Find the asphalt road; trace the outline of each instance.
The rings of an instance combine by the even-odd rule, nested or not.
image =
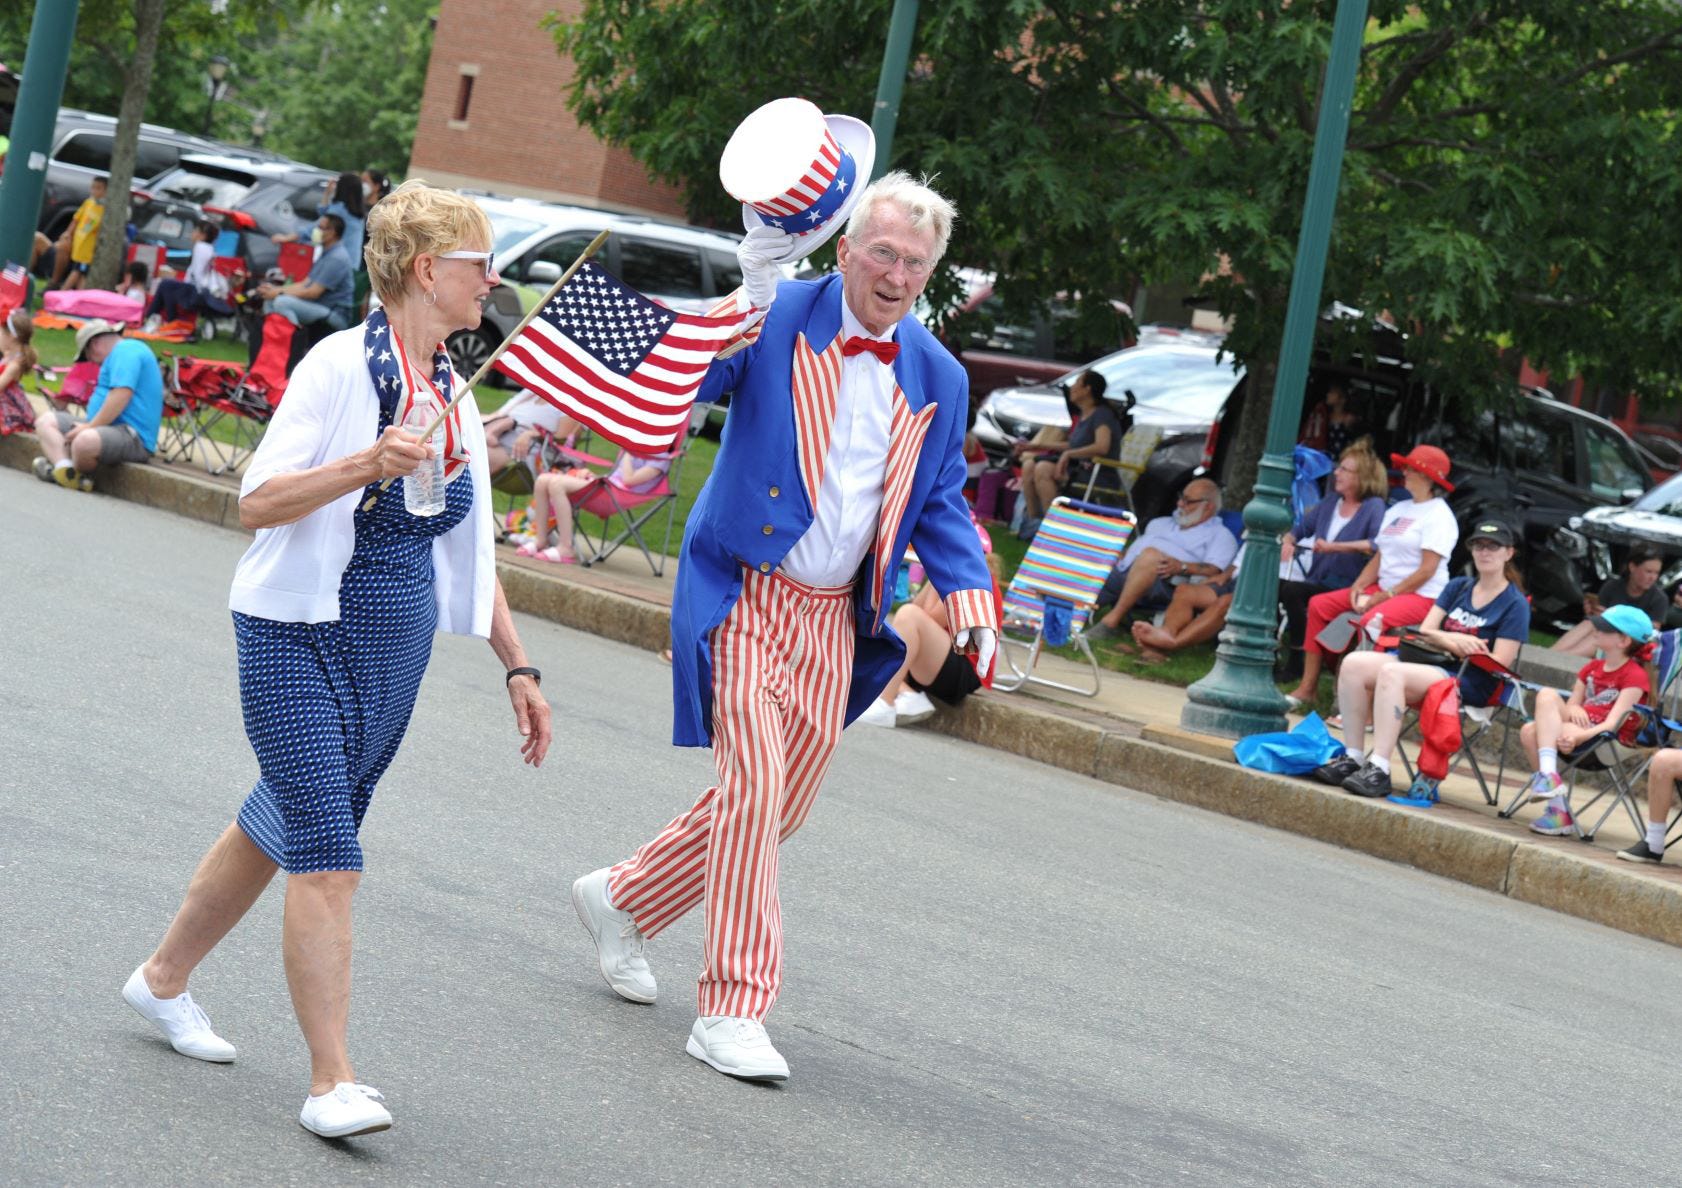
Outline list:
[[[398,1122],[386,1135],[327,1144],[296,1125],[308,1070],[281,974],[279,883],[195,976],[193,990],[240,1052],[236,1065],[214,1067],[176,1056],[119,1000],[119,987],[160,936],[200,852],[232,817],[255,772],[241,729],[226,584],[244,543],[238,535],[0,471],[0,603],[6,610],[0,684],[0,1183],[883,1184],[1029,1185],[1647,1183],[1670,1179],[1682,952],[1378,861],[1092,782],[918,730],[849,732],[812,820],[783,854],[788,983],[769,1026],[793,1073],[781,1089],[736,1084],[685,1056],[700,921],[684,921],[649,949],[663,995],[653,1008],[621,1003],[603,986],[565,893],[574,876],[622,856],[708,782],[709,755],[669,748],[668,671],[652,656],[528,618],[519,624],[555,707],[560,741],[541,773],[522,768],[495,658],[480,640],[441,638],[408,741],[377,796],[363,835],[369,866],[357,903],[352,1042],[361,1078],[384,1089]]]

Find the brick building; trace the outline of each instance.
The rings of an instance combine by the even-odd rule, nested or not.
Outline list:
[[[578,0],[441,0],[408,173],[442,185],[480,188],[504,194],[682,219],[685,214],[678,191],[652,181],[627,151],[606,146],[576,122],[563,100],[573,74],[572,64],[558,54],[553,37],[540,23],[550,11],[571,20],[583,6]]]

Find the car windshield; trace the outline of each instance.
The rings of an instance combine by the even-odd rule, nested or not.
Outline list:
[[[255,178],[241,179],[199,173],[183,167],[166,172],[154,184],[154,188],[166,195],[204,206],[234,207],[249,194],[255,183]]]
[[[1633,510],[1649,512],[1669,516],[1682,517],[1682,474],[1677,474],[1646,493],[1632,505]]]
[[[1115,353],[1090,365],[1106,379],[1106,397],[1118,401],[1125,391],[1132,391],[1141,407],[1153,406],[1189,421],[1214,421],[1243,372],[1235,372],[1230,358],[1218,359],[1215,351],[1166,348],[1134,348]],[[1081,372],[1076,370],[1057,382],[1070,384]]]
[[[534,221],[487,211],[492,225],[494,238],[493,251],[495,255],[500,256],[540,230],[543,224]]]

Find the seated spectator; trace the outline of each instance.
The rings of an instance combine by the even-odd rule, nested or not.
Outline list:
[[[120,294],[129,299],[145,303],[148,297],[149,269],[146,263],[137,260],[128,262],[125,269],[125,275]]]
[[[1337,458],[1366,432],[1359,417],[1349,406],[1347,392],[1342,382],[1334,379],[1328,384],[1324,398],[1310,412],[1303,427],[1301,443]]]
[[[1637,545],[1630,550],[1623,575],[1608,578],[1597,593],[1584,598],[1584,620],[1569,630],[1552,645],[1552,649],[1588,658],[1595,654],[1593,618],[1613,606],[1631,605],[1642,611],[1656,624],[1664,623],[1668,614],[1670,601],[1658,584],[1663,568],[1662,555],[1649,547]]]
[[[1308,601],[1316,594],[1351,586],[1372,552],[1384,513],[1388,482],[1384,466],[1364,443],[1344,449],[1332,474],[1332,492],[1306,511],[1282,542],[1281,559],[1291,576],[1279,582],[1279,599],[1286,611],[1287,629],[1285,664],[1286,679],[1300,679]]]
[[[155,449],[163,408],[162,375],[156,358],[144,342],[123,338],[121,325],[91,318],[76,333],[77,359],[99,364],[98,380],[87,405],[87,421],[77,422],[66,412],[47,410],[36,421],[36,431],[44,455],[33,460],[35,476],[73,490],[92,491],[91,474],[100,467],[125,462],[147,462]]]
[[[278,313],[298,327],[322,323],[332,330],[341,330],[350,325],[354,294],[353,269],[342,240],[345,222],[336,214],[320,216],[317,224],[321,251],[304,281],[281,284],[266,281],[257,287],[257,293],[265,301],[264,313]]]
[[[1567,835],[1575,830],[1557,769],[1559,752],[1569,754],[1597,733],[1617,729],[1620,741],[1632,742],[1642,720],[1629,712],[1650,693],[1653,684],[1644,664],[1651,656],[1655,628],[1645,612],[1627,604],[1610,608],[1592,619],[1594,644],[1602,656],[1581,668],[1568,699],[1562,699],[1555,689],[1541,689],[1536,696],[1533,721],[1523,726],[1520,738],[1535,769],[1528,789],[1528,802],[1547,801],[1543,815],[1530,824],[1531,831],[1547,835]]]
[[[562,413],[558,407],[527,389],[522,389],[496,410],[485,414],[482,418],[487,442],[487,458],[491,475],[496,475],[517,459],[536,473],[536,452],[544,433],[569,441],[583,428],[578,422]]]
[[[145,327],[149,333],[155,331],[163,324],[195,317],[202,312],[226,312],[227,280],[214,268],[215,254],[214,243],[220,233],[219,225],[204,219],[195,225],[189,262],[184,277],[161,279],[145,311]]]
[[[937,712],[930,696],[953,708],[978,688],[991,687],[994,673],[981,674],[976,669],[976,656],[955,653],[945,605],[931,583],[925,582],[912,600],[893,612],[892,628],[905,644],[907,654],[897,673],[874,702],[859,715],[857,722],[888,728],[922,722]],[[995,613],[1002,617],[999,588],[1000,562],[996,553],[987,552],[987,561],[992,578]]]
[[[573,545],[573,512],[570,496],[600,481],[605,481],[630,494],[645,494],[659,484],[670,467],[670,459],[638,456],[622,449],[612,470],[605,478],[582,466],[555,470],[537,477],[530,508],[534,540],[519,547],[516,554],[558,564],[577,564]],[[557,544],[543,548],[551,518],[555,525]]]
[[[8,390],[28,376],[39,361],[37,352],[32,345],[34,326],[33,320],[27,311],[19,308],[9,311],[0,323],[0,391]]]
[[[1187,583],[1176,586],[1160,627],[1142,619],[1131,624],[1131,631],[1141,661],[1147,664],[1159,664],[1166,661],[1170,653],[1216,638],[1224,626],[1234,595],[1237,574],[1245,551],[1241,545],[1232,565],[1214,580],[1197,584]]]
[[[1392,454],[1392,464],[1403,470],[1403,484],[1411,498],[1385,510],[1375,542],[1376,551],[1350,586],[1311,597],[1304,634],[1304,671],[1298,686],[1286,696],[1293,710],[1314,701],[1327,644],[1318,637],[1334,619],[1353,613],[1359,631],[1366,631],[1380,615],[1384,627],[1391,629],[1422,623],[1449,579],[1447,561],[1458,539],[1459,527],[1443,496],[1454,489],[1448,478],[1452,462],[1440,448],[1421,444],[1405,456]]]
[[[62,278],[62,288],[77,289],[84,286],[94,255],[103,215],[107,188],[107,179],[101,176],[92,179],[89,186],[89,195],[77,210],[68,229],[70,237],[67,272]]]
[[[1655,754],[1648,768],[1647,795],[1648,816],[1645,828],[1645,836],[1617,854],[1619,858],[1629,861],[1654,864],[1662,862],[1670,814],[1676,802],[1677,781],[1682,778],[1682,749],[1664,747]]]
[[[1445,584],[1422,623],[1422,643],[1454,657],[1452,666],[1403,662],[1391,651],[1358,652],[1345,658],[1336,685],[1347,754],[1315,771],[1316,778],[1362,796],[1381,797],[1392,794],[1391,766],[1406,707],[1417,706],[1434,684],[1458,673],[1462,706],[1491,706],[1501,693],[1498,679],[1468,664],[1460,673],[1465,656],[1484,653],[1510,668],[1529,634],[1530,610],[1513,564],[1514,538],[1510,527],[1497,521],[1479,522],[1470,541],[1475,577],[1458,576]],[[1365,748],[1368,723],[1374,728],[1371,749]]]
[[[1095,458],[1114,460],[1118,457],[1124,431],[1117,413],[1103,399],[1107,384],[1102,374],[1088,369],[1073,381],[1069,389],[1069,399],[1077,418],[1068,435],[1066,446],[1056,453],[1056,459],[1037,454],[1023,462],[1022,491],[1025,504],[1022,532],[1025,538],[1031,538],[1046,510],[1074,473],[1079,474],[1082,482],[1091,465],[1084,460]],[[1117,477],[1113,471],[1099,475],[1096,486],[1114,490]]]
[[[1142,599],[1156,605],[1169,605],[1173,595],[1172,578],[1208,580],[1219,576],[1234,562],[1239,542],[1217,517],[1221,507],[1221,490],[1212,480],[1201,478],[1190,481],[1178,499],[1175,513],[1151,520],[1143,533],[1134,540],[1107,579],[1099,596],[1099,605],[1113,601],[1113,607],[1085,633],[1090,641],[1118,637],[1125,618]]]

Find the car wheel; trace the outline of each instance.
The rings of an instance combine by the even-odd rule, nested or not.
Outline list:
[[[477,373],[498,345],[480,330],[462,330],[446,339],[446,346],[457,372],[466,380]],[[510,386],[500,372],[492,371],[485,381],[499,387]]]

